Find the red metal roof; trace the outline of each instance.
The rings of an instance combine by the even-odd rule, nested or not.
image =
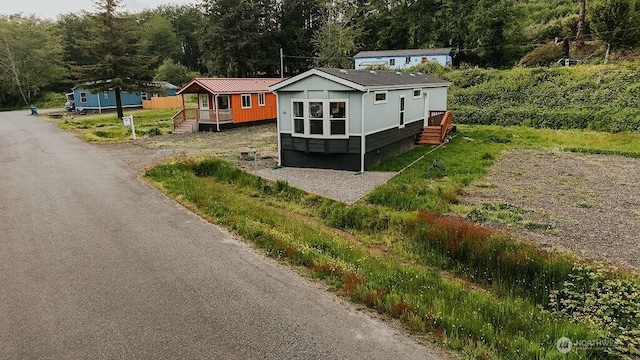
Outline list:
[[[183,86],[177,93],[177,94],[198,92],[202,89],[214,94],[252,93],[270,92],[268,88],[272,85],[283,80],[280,78],[196,78]]]

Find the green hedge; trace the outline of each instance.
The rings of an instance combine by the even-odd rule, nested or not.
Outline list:
[[[529,69],[519,68],[508,70],[492,70],[472,69],[447,72],[442,76],[453,83],[450,92],[450,107],[455,113],[455,122],[473,124],[520,125],[558,129],[563,128],[588,128],[594,130],[614,132],[627,131],[640,131],[640,62],[621,65],[538,68]]]

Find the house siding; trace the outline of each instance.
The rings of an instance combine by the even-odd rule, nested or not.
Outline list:
[[[400,127],[400,99],[403,95],[405,99],[405,125],[417,121],[423,122],[425,115],[425,100],[424,96],[414,99],[413,96],[413,89],[406,89],[402,90],[391,90],[387,92],[387,103],[375,104],[375,93],[371,92],[365,96],[365,105],[364,109],[365,123],[365,134],[388,129],[395,126]],[[444,91],[432,91],[436,88],[422,88],[423,93],[429,91],[429,109],[436,106],[431,104],[441,103],[443,96],[446,105],[446,88],[438,89]]]
[[[360,157],[361,137],[352,136],[347,139],[319,139],[294,137],[289,134],[280,134],[281,145],[281,165],[291,167],[323,168],[356,171],[360,170]]]
[[[242,109],[242,99],[241,94],[235,94],[230,97],[231,107],[233,114],[233,123],[241,123],[264,120],[271,120],[277,118],[277,106],[275,93],[265,93],[265,106],[259,106],[258,97],[258,93],[251,93],[251,107],[246,109]],[[209,101],[210,107],[213,107],[213,101]]]

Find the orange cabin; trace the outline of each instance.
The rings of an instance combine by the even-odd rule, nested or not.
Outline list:
[[[216,131],[249,123],[274,121],[277,117],[277,104],[276,95],[267,88],[283,79],[276,78],[195,78],[178,90],[177,95],[182,95],[182,110],[173,117],[174,133],[212,130]],[[185,108],[184,94],[197,94],[197,107],[191,108]]]

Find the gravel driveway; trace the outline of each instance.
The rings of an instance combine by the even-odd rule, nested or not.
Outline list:
[[[511,230],[524,237],[547,246],[564,248],[586,257],[619,265],[640,268],[640,159],[627,158],[618,156],[588,155],[556,151],[522,150],[504,154],[489,171],[482,184],[476,184],[466,198],[467,202],[478,205],[498,202],[512,204],[524,209],[531,220],[552,225],[550,230],[528,230],[521,226],[512,226]]]
[[[379,185],[385,182],[395,175],[395,173],[387,172],[366,172],[358,175],[354,172],[334,170],[302,168],[283,168],[274,169],[270,168],[254,172],[259,176],[271,180],[281,180],[285,181],[290,185],[300,188],[308,192],[320,195],[329,198],[351,204],[370,192]]]

